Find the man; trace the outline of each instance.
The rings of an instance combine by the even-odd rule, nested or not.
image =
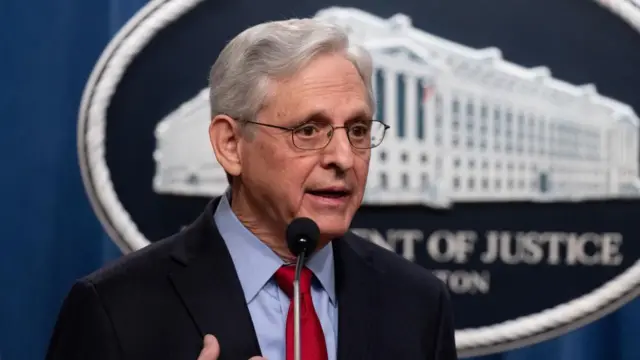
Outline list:
[[[304,269],[300,286],[303,306],[301,328],[303,360],[409,359],[456,360],[451,304],[444,285],[426,270],[347,231],[353,217],[362,202],[372,148],[380,145],[388,126],[372,119],[371,60],[365,51],[350,44],[344,32],[336,26],[309,19],[260,24],[241,33],[226,46],[210,71],[211,118],[209,136],[215,157],[228,174],[230,187],[226,194],[213,200],[195,222],[179,233],[129,255],[77,282],[64,302],[50,345],[47,359],[248,359],[259,356],[272,360],[293,360],[290,302],[293,257],[285,242],[285,228],[295,217],[310,217],[320,228],[320,242]]]

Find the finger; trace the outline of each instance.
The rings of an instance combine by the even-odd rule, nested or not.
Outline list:
[[[252,357],[248,360],[266,360],[268,359],[260,356],[255,356],[253,357]]]
[[[220,352],[220,348],[219,344],[217,340],[214,335],[207,334],[204,338],[204,343],[203,348],[197,360],[216,360],[219,356]]]

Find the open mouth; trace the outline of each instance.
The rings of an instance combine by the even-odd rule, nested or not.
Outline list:
[[[320,189],[322,190],[308,190],[307,193],[308,193],[315,196],[327,198],[337,199],[346,197],[350,195],[350,191],[344,190]]]

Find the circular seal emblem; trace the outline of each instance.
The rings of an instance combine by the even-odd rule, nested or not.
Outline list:
[[[490,8],[468,1],[358,0],[341,1],[341,5],[285,0],[228,3],[200,0],[154,0],[137,13],[108,45],[88,81],[79,114],[78,147],[83,179],[94,209],[109,235],[124,252],[135,251],[176,232],[197,217],[211,198],[222,194],[227,186],[226,175],[214,158],[208,139],[207,73],[226,42],[245,28],[261,22],[289,17],[315,17],[342,25],[352,39],[370,50],[375,66],[373,81],[377,116],[391,125],[390,135],[373,152],[364,205],[352,223],[354,232],[427,268],[448,285],[454,303],[457,346],[461,357],[490,354],[528,345],[568,332],[616,309],[640,294],[640,230],[635,224],[640,215],[639,122],[638,74],[640,13],[632,1],[574,2],[498,2]]]

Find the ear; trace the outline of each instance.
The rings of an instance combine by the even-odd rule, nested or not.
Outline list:
[[[240,136],[240,132],[236,130],[238,125],[235,120],[225,115],[217,115],[211,120],[209,128],[209,138],[217,160],[225,170],[225,171],[233,176],[239,176],[241,172],[241,160],[239,148]]]

